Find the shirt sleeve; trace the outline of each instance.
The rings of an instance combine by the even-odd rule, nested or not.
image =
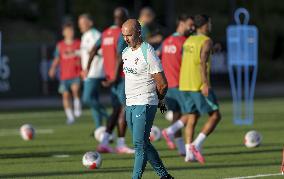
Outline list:
[[[164,71],[163,70],[161,62],[159,58],[156,54],[154,49],[152,48],[154,47],[149,46],[148,52],[147,56],[149,58],[147,59],[148,61],[150,74],[154,74],[160,72]]]
[[[117,53],[121,54],[123,51],[127,46],[127,45],[124,39],[123,38],[122,34],[121,33],[118,40],[117,49]]]

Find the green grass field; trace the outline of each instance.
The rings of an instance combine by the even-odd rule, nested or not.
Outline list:
[[[89,170],[82,166],[81,160],[84,153],[88,151],[95,150],[97,143],[94,138],[90,137],[93,126],[89,110],[84,110],[84,114],[74,125],[70,126],[65,125],[65,116],[62,109],[55,110],[37,110],[0,112],[0,178],[87,178],[110,179],[124,179],[131,178],[133,155],[102,154],[103,164],[101,168],[96,170]],[[183,158],[178,156],[176,151],[169,151],[166,146],[163,140],[154,143],[170,173],[177,179],[211,179],[274,173],[279,173],[282,159],[282,152],[284,141],[284,99],[258,99],[255,104],[255,122],[253,126],[234,126],[232,123],[232,113],[231,104],[228,100],[220,102],[223,119],[215,132],[209,137],[204,146],[204,152],[207,162],[205,165],[185,163]],[[263,142],[260,147],[252,149],[247,149],[243,144],[243,138],[245,133],[251,129],[258,130],[263,136]],[[25,123],[29,123],[42,133],[37,134],[35,140],[29,142],[23,141],[17,133],[20,126]],[[163,128],[170,123],[164,119],[160,113],[157,113],[155,124]],[[144,176],[145,179],[150,179],[159,178],[148,164]],[[198,131],[206,118],[202,118],[197,127]],[[57,155],[70,155],[70,157],[63,158],[55,157]],[[127,136],[127,141],[130,146],[130,136],[128,131]],[[282,178],[282,176],[271,176],[265,178]],[[43,133],[50,129],[52,129],[54,133]]]

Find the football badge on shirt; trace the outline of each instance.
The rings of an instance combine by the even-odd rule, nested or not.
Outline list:
[[[135,64],[136,66],[139,60],[137,57],[135,60]]]

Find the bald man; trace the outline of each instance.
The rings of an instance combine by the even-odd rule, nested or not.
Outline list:
[[[151,129],[158,106],[159,106],[162,113],[166,110],[164,101],[163,101],[167,91],[168,85],[162,67],[160,60],[156,55],[152,46],[142,40],[141,33],[141,27],[138,21],[134,19],[129,19],[122,25],[122,34],[128,46],[122,51],[123,69],[125,76],[126,111],[126,118],[128,126],[132,132],[133,142],[135,150],[135,158],[132,179],[141,179],[148,160],[158,175],[163,179],[173,179],[172,175],[169,175],[160,158],[156,150],[150,142],[149,138]]]

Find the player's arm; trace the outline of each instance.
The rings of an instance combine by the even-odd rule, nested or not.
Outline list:
[[[54,59],[52,63],[48,73],[50,78],[54,79],[53,78],[55,77],[56,73],[57,65],[58,67],[60,59],[59,56],[59,49],[58,45],[57,45],[54,52]]]
[[[168,89],[168,83],[164,73],[163,70],[160,59],[159,59],[155,53],[154,49],[151,48],[149,51],[148,56],[148,61],[150,68],[150,73],[152,77],[155,82],[156,86],[156,90],[159,101],[158,107],[160,108],[161,113],[163,113],[167,110],[165,104],[164,99]]]
[[[164,72],[157,72],[159,73],[152,74],[152,76],[156,84],[156,91],[158,96],[159,102],[158,106],[160,109],[161,113],[163,113],[167,111],[167,110],[164,99],[168,89],[168,84],[166,78],[164,74]]]
[[[99,39],[95,45],[94,45],[89,54],[89,57],[87,65],[87,73],[89,72],[92,62],[94,58],[94,56],[98,54],[98,51],[101,47],[101,39]]]
[[[201,50],[200,59],[201,59],[200,64],[201,62],[200,69],[201,67],[201,72],[202,86],[202,93],[204,96],[208,96],[210,86],[207,71],[207,64],[212,48],[213,43],[211,39],[210,39],[206,41],[205,42]]]
[[[168,84],[164,73],[163,71],[161,72],[157,72],[159,73],[152,74],[152,76],[156,84],[157,93],[158,97],[159,100],[163,100],[166,94],[168,89]]]
[[[108,87],[115,83],[116,83],[119,78],[123,63],[122,62],[122,58],[121,54],[117,54],[117,55],[116,59],[117,57],[116,63],[117,61],[115,69],[115,75],[114,79],[110,80],[108,80],[102,81],[102,85],[105,87]]]
[[[106,81],[104,81],[103,80],[102,85],[106,87],[113,85],[112,84],[117,82],[117,81],[120,77],[120,73],[122,69],[123,64],[122,61],[123,63],[122,56],[122,52],[127,46],[126,42],[124,40],[122,35],[120,35],[117,43],[117,49],[116,62],[115,73],[114,73],[115,75],[114,79]]]

